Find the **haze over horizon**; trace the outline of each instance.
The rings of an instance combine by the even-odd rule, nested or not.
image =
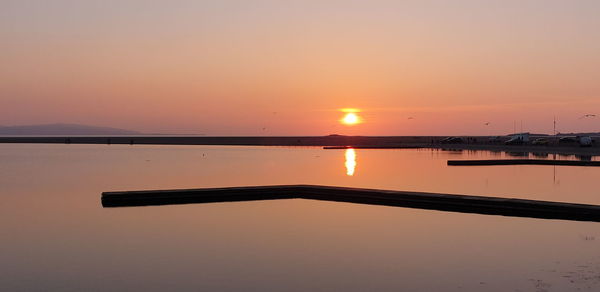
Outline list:
[[[583,117],[588,114],[600,114],[600,33],[600,1],[380,1],[173,1],[158,3],[143,1],[3,1],[0,11],[0,110],[0,125],[71,123],[130,129],[148,133],[202,133],[208,135],[325,135],[335,133],[349,135],[480,135],[506,134],[516,129],[539,133],[552,133],[554,116],[560,132],[600,132],[600,117]],[[340,123],[343,108],[357,108],[362,122],[351,126]]]

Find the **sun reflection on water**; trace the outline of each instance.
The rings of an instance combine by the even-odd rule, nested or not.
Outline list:
[[[346,174],[349,176],[353,176],[355,171],[356,163],[356,153],[354,149],[350,148],[345,150],[345,160]]]

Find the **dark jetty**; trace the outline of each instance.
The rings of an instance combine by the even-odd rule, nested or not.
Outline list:
[[[328,150],[350,149],[417,149],[428,148],[432,148],[432,146],[430,145],[398,145],[394,146],[324,146],[323,149]]]
[[[533,159],[502,159],[498,160],[448,160],[446,165],[457,166],[484,166],[507,165],[543,165],[566,166],[600,166],[600,161],[585,161],[563,160],[555,160]]]
[[[102,197],[102,207],[121,207],[184,204],[285,199],[297,198],[401,207],[493,215],[553,219],[600,222],[600,206],[592,205],[507,198],[430,193],[367,189],[309,185],[284,185],[280,186],[266,186],[165,190],[112,192],[103,192]]]

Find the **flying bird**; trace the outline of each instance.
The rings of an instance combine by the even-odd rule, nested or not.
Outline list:
[[[486,122],[486,123],[483,124],[487,126],[490,125],[490,122]]]
[[[415,119],[413,118],[415,117],[409,117],[406,119],[411,120]]]
[[[594,114],[586,114],[582,116],[578,119],[588,118],[592,118],[597,116]]]

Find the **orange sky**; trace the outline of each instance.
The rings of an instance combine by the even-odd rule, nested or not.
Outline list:
[[[62,122],[118,127],[153,133],[201,133],[211,135],[317,135],[328,134],[399,135],[489,134],[513,132],[514,124],[528,131],[551,133],[553,116],[557,116],[559,131],[600,131],[600,117],[580,119],[583,114],[600,114],[600,17],[600,1],[217,1],[166,1],[150,4],[146,1],[9,1],[0,10],[0,125],[8,125]],[[344,107],[360,108],[364,123],[350,127],[339,124]]]

